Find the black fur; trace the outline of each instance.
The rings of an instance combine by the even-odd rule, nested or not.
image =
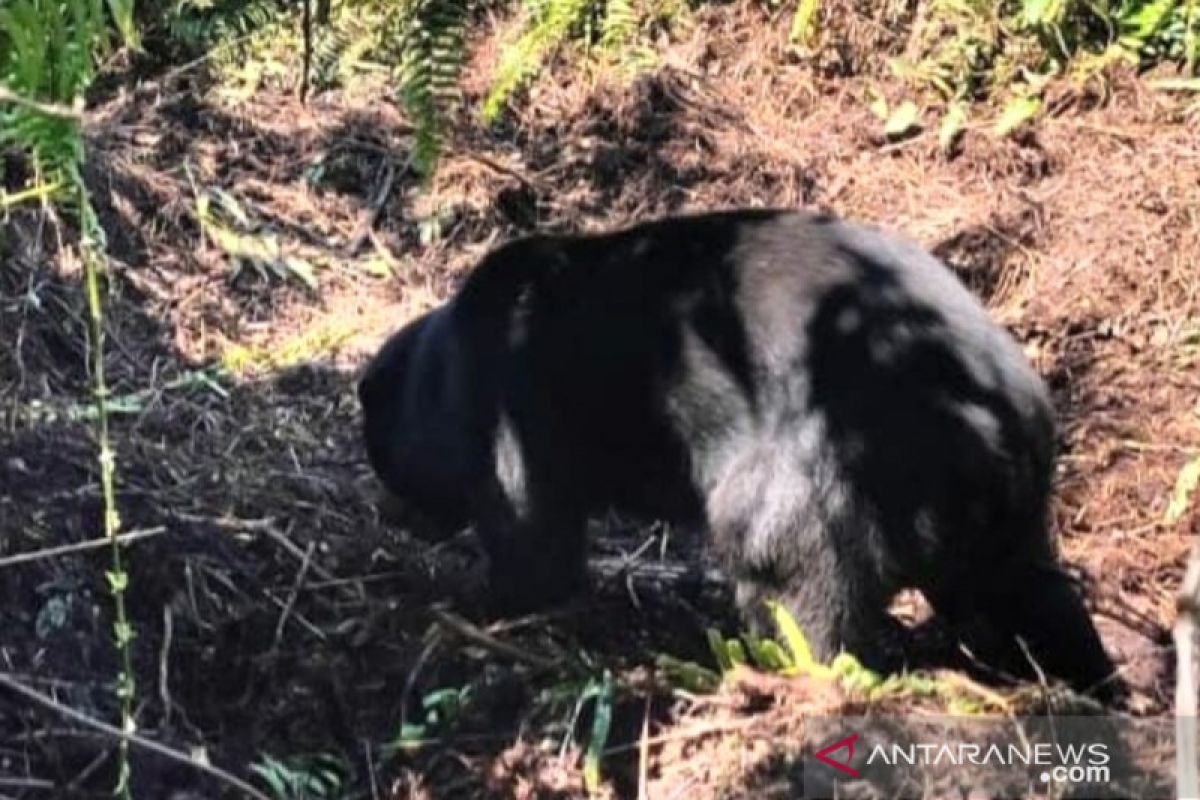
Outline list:
[[[748,618],[758,620],[766,597],[778,598],[795,614],[822,659],[844,648],[878,664],[890,597],[903,587],[919,587],[938,612],[965,631],[985,626],[1005,648],[1019,635],[1043,670],[1082,689],[1104,682],[1113,669],[1081,601],[1059,568],[1046,522],[1056,432],[1046,390],[1016,344],[946,267],[912,243],[866,226],[798,212],[755,210],[671,218],[604,235],[530,237],[502,246],[484,259],[451,301],[407,326],[386,343],[359,384],[369,458],[388,489],[449,526],[475,521],[489,555],[491,590],[507,612],[526,611],[565,598],[585,583],[584,524],[586,515],[609,507],[706,528]]]

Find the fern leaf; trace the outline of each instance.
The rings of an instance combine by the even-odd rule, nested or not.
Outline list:
[[[518,40],[504,50],[491,88],[483,106],[482,115],[486,122],[493,123],[503,111],[512,95],[537,73],[546,57],[567,39],[573,26],[582,20],[594,0],[546,0],[545,12],[540,18],[536,18]]]
[[[416,124],[413,163],[418,172],[428,175],[434,168],[443,143],[445,113],[458,98],[458,78],[465,56],[465,23],[468,0],[414,0],[400,19],[401,31],[400,97]]]
[[[639,19],[631,0],[608,0],[605,7],[605,13],[602,25],[602,31],[601,44],[608,47],[621,48],[629,44],[636,36],[639,23]]]

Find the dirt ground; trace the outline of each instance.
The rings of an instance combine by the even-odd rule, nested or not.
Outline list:
[[[88,176],[113,255],[105,332],[122,530],[144,536],[128,548],[140,733],[242,775],[266,756],[336,755],[348,798],[575,797],[585,790],[573,714],[587,677],[608,668],[622,686],[603,764],[604,795],[626,797],[781,797],[806,713],[847,713],[857,702],[818,684],[749,675],[708,696],[667,686],[653,668],[656,652],[713,666],[703,632],[712,624],[735,633],[719,589],[610,574],[594,594],[551,616],[490,624],[473,589],[480,556],[469,537],[429,546],[380,520],[359,443],[354,372],[385,335],[441,298],[488,247],[527,230],[601,229],[674,211],[750,205],[819,207],[905,231],[946,259],[1018,337],[1053,390],[1063,429],[1055,518],[1066,559],[1082,575],[1102,634],[1135,688],[1131,714],[1168,714],[1174,667],[1165,638],[1187,549],[1200,524],[1195,510],[1168,525],[1163,516],[1180,470],[1200,448],[1200,135],[1175,100],[1118,71],[1083,86],[1053,86],[1050,115],[1011,140],[972,128],[949,156],[938,149],[935,123],[904,141],[887,141],[864,100],[868,85],[900,97],[878,64],[901,44],[862,22],[868,41],[841,50],[837,65],[804,63],[785,49],[786,25],[765,26],[762,11],[739,3],[698,10],[695,24],[664,49],[662,65],[632,83],[592,70],[549,69],[497,132],[462,114],[433,187],[421,191],[407,161],[411,130],[395,107],[371,91],[324,91],[302,106],[292,92],[265,87],[245,100],[224,100],[201,68],[165,73],[101,98],[89,142]],[[115,719],[106,549],[12,561],[13,556],[100,537],[99,492],[88,389],[86,318],[77,265],[59,256],[55,219],[23,209],[0,227],[0,671],[93,718]],[[0,798],[103,797],[113,782],[113,741],[13,694],[0,691]],[[315,267],[316,289],[233,261],[200,231],[197,194],[228,191],[248,218],[244,229],[275,234],[286,252]],[[139,751],[134,761],[137,797],[186,798],[236,796],[211,777]],[[614,529],[594,540],[596,564],[675,563],[663,530]],[[422,699],[449,687],[466,700],[452,722],[432,727],[424,747],[384,747],[424,715]],[[477,40],[465,98],[478,104],[496,37]]]

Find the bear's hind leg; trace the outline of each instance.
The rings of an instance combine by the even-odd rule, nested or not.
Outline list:
[[[1004,569],[995,569],[990,577],[966,582],[957,590],[928,593],[935,610],[962,626],[964,643],[986,662],[993,662],[1020,677],[1035,678],[1039,670],[1051,677],[1063,680],[1076,691],[1089,692],[1104,702],[1118,702],[1127,691],[1114,669],[1080,595],[1065,572],[1053,564],[1027,563]],[[974,626],[974,633],[962,623]]]

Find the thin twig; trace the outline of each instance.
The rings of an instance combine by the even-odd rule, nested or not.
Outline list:
[[[539,194],[543,194],[538,184],[532,179],[518,170],[500,163],[489,157],[475,152],[463,152],[459,154],[488,168],[495,172],[514,178],[527,188]]]
[[[720,570],[697,563],[690,563],[674,561],[631,561],[626,557],[612,557],[602,556],[589,559],[589,566],[606,582],[623,575],[627,575],[642,581],[651,581],[664,584],[671,584],[697,582],[706,587],[715,588],[729,585],[728,579]]]
[[[218,780],[257,800],[272,800],[268,796],[240,778],[218,767],[194,759],[185,754],[160,743],[131,732],[126,733],[114,726],[91,717],[79,711],[64,705],[53,698],[32,689],[13,679],[8,673],[0,672],[0,685],[38,705],[92,729],[103,733],[119,741],[126,741],[177,763],[193,768]]]
[[[743,731],[754,726],[759,721],[752,717],[730,721],[700,724],[644,740],[639,737],[639,741],[626,743],[610,747],[602,752],[604,757],[637,749],[647,748],[673,742],[685,741],[702,738],[715,734],[732,733]]]
[[[6,777],[0,776],[0,788],[26,790],[51,790],[57,788],[57,784],[52,781],[46,779],[29,777]]]
[[[432,612],[437,620],[464,639],[497,653],[540,669],[551,669],[557,665],[557,660],[531,653],[498,639],[454,614],[443,609],[433,608]]]
[[[17,105],[37,112],[45,116],[72,121],[82,124],[84,120],[84,114],[80,111],[61,104],[46,103],[30,99],[11,91],[4,86],[0,86],[0,103],[7,103]]]
[[[621,560],[616,572],[609,576],[603,576],[606,583],[610,581],[614,582],[617,580],[625,577],[631,573],[633,567],[641,557],[659,538],[658,534],[651,534],[644,542],[631,553],[622,555]]]
[[[172,512],[172,515],[181,520],[194,523],[210,524],[222,529],[264,533],[286,551],[302,563],[305,558],[305,551],[289,539],[287,535],[278,529],[273,518],[247,519],[228,517],[209,517],[183,512]],[[338,577],[314,562],[311,566],[311,571],[323,580],[332,584],[342,584]],[[360,600],[364,599],[361,586],[352,586],[354,598]]]
[[[404,570],[393,570],[377,573],[373,573],[330,580],[312,581],[308,583],[306,588],[311,591],[341,588],[348,586],[392,580],[402,577],[410,576],[411,572]]]
[[[405,160],[398,170],[396,166],[389,158],[384,176],[380,183],[380,187],[370,204],[365,215],[361,221],[347,251],[348,257],[354,257],[369,237],[384,206],[391,193],[394,182],[398,174],[402,174],[408,170],[411,159]]]
[[[297,622],[316,638],[323,642],[328,640],[327,634],[305,617],[302,613],[293,610],[293,614]],[[286,603],[268,591],[264,591],[263,595],[270,602],[282,610],[286,609]]]
[[[649,800],[648,789],[649,741],[650,696],[646,696],[644,704],[644,710],[639,745],[638,787],[637,800]]]
[[[79,552],[112,546],[111,538],[105,537],[35,551],[17,554],[0,559],[0,569],[18,564],[41,560]],[[117,544],[125,545],[165,533],[167,529],[161,525],[152,528],[136,530],[115,536]]]
[[[303,560],[298,570],[285,605],[282,611],[275,630],[273,647],[277,648],[281,642],[285,626],[303,587],[305,578],[312,563],[312,555],[315,550],[316,542],[310,541],[306,549]]]
[[[173,635],[173,617],[170,604],[163,604],[163,639],[159,655],[159,694],[164,706],[163,726],[168,727],[170,723],[173,705],[169,690],[169,658]]]
[[[258,529],[303,563],[306,557],[305,552],[274,525],[269,519],[266,524]],[[336,580],[336,576],[314,561],[310,568],[314,574],[327,581]],[[356,599],[363,600],[361,586],[355,586],[353,594]]]
[[[370,742],[363,740],[363,747],[364,755],[370,784],[371,796],[372,800],[380,800],[380,797],[375,765]]]

